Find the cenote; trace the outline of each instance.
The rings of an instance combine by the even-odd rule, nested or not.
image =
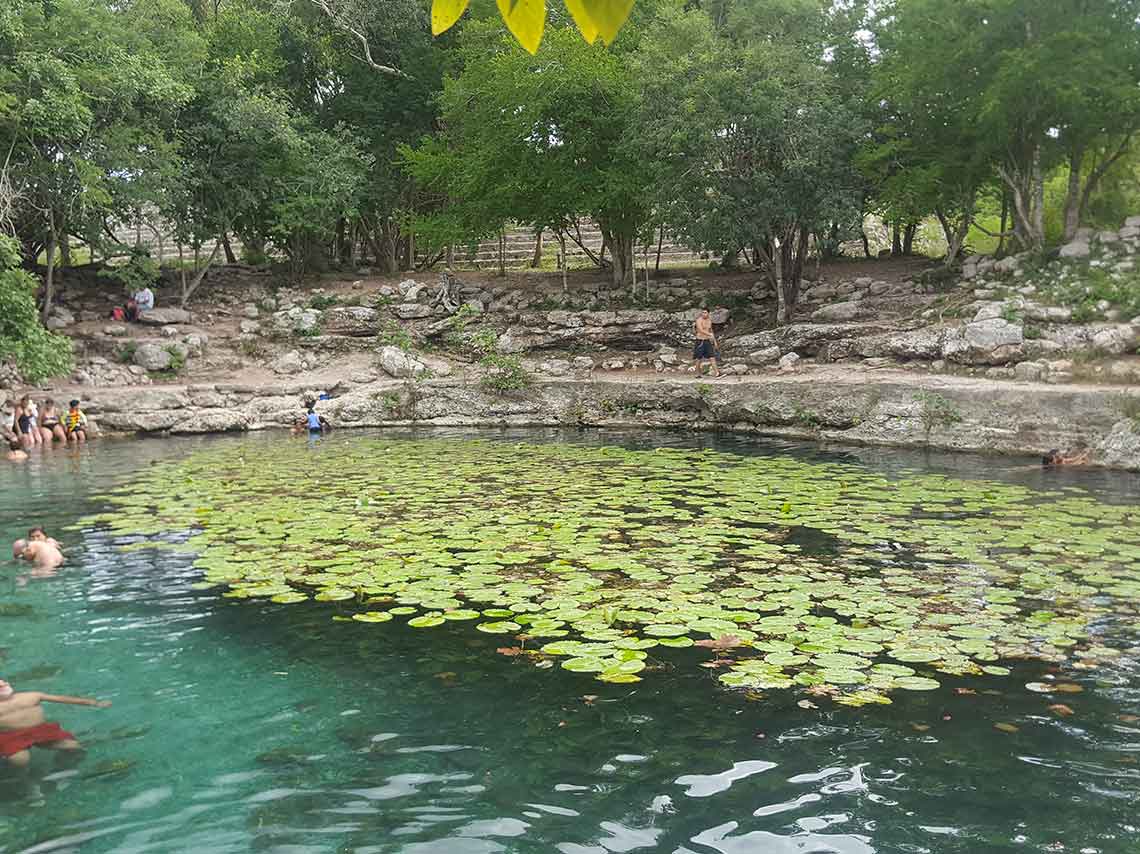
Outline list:
[[[111,698],[106,711],[58,705],[46,711],[89,747],[79,762],[37,753],[30,775],[0,780],[0,851],[231,852],[680,852],[684,854],[1065,851],[1140,851],[1140,675],[1136,634],[1140,592],[1140,489],[1133,474],[1042,470],[1030,461],[791,445],[753,439],[661,433],[429,430],[332,435],[316,441],[275,435],[98,443],[43,455],[5,473],[3,537],[41,523],[64,543],[69,562],[55,576],[28,578],[20,564],[4,564],[2,672],[18,688]]]

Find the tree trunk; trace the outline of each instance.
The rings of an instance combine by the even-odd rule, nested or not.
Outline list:
[[[1066,195],[1063,210],[1063,239],[1066,243],[1071,241],[1075,236],[1080,225],[1081,211],[1081,173],[1084,151],[1082,147],[1077,147],[1070,152],[1069,161],[1069,174]]]
[[[539,229],[536,233],[534,253],[530,264],[530,268],[537,269],[541,266],[543,249],[543,230]]]
[[[1002,191],[1002,202],[999,233],[999,241],[996,252],[999,256],[1003,252],[1005,240],[1009,213],[1009,194],[1007,189],[1003,186]]]
[[[999,174],[1009,191],[1014,229],[1014,239],[1021,250],[1039,250],[1044,246],[1043,189],[1043,177],[1040,171],[1040,148],[1035,146],[1028,164],[1012,159],[998,167]]]
[[[865,229],[861,228],[860,233],[863,250],[866,258],[870,259],[873,257],[870,249],[869,242]]]
[[[60,236],[59,244],[60,254],[60,268],[71,268],[71,257],[70,236],[65,229]]]
[[[945,262],[947,268],[952,267],[958,258],[965,243],[973,218],[975,196],[972,192],[959,215],[957,222],[940,208],[934,210],[943,230],[948,247]]]
[[[785,324],[791,323],[798,300],[803,271],[803,265],[807,251],[809,234],[807,228],[794,225],[785,230],[780,245],[780,281],[778,289],[778,323]]]
[[[895,221],[892,225],[892,235],[891,239],[892,243],[891,254],[892,257],[900,257],[902,254],[901,231],[901,226],[899,221]]]
[[[414,269],[415,263],[415,240],[414,229],[409,227],[405,240],[404,248],[405,248],[403,260],[401,267],[402,270],[410,270]]]
[[[48,209],[49,235],[46,250],[46,271],[44,289],[44,299],[40,319],[42,324],[46,325],[51,312],[54,295],[54,280],[55,258],[57,246],[57,235],[54,217],[54,213]]]
[[[221,240],[227,264],[237,264],[237,259],[233,252],[228,233],[222,232]]]
[[[448,242],[445,252],[445,268],[450,271],[453,267],[454,263],[454,244]]]
[[[621,287],[632,283],[635,268],[634,255],[634,246],[635,238],[633,232],[630,230],[626,232],[616,231],[604,231],[605,241],[603,248],[608,244],[612,254],[612,281],[615,286]]]
[[[563,294],[568,292],[568,268],[566,249],[566,240],[564,231],[559,231],[560,245],[560,264],[562,275]]]
[[[218,254],[221,249],[222,244],[220,239],[216,241],[213,249],[205,264],[197,272],[193,280],[188,285],[183,273],[180,305],[184,310],[188,302],[191,297],[204,280],[209,270]],[[197,259],[198,251],[196,246],[196,260],[195,264],[196,268],[198,263]]]
[[[499,277],[506,277],[505,260],[505,231],[501,228],[498,235],[498,257]]]
[[[904,232],[903,243],[903,255],[908,257],[913,254],[913,245],[918,226],[918,223],[911,223],[906,225]]]

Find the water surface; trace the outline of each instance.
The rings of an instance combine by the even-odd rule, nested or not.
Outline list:
[[[200,577],[189,555],[156,551],[119,552],[104,532],[66,534],[70,562],[55,578],[22,580],[17,564],[4,565],[0,602],[32,607],[32,615],[0,617],[4,672],[18,687],[109,697],[111,710],[53,707],[51,717],[77,733],[91,749],[78,764],[40,753],[28,778],[0,782],[0,851],[232,852],[682,852],[686,854],[1052,851],[1133,852],[1140,850],[1140,674],[1134,651],[1110,669],[1075,675],[1084,692],[1063,699],[1075,714],[1062,718],[1047,708],[1058,699],[1026,692],[1023,684],[1049,674],[1047,666],[1025,662],[1009,678],[951,679],[936,693],[896,695],[890,707],[800,709],[792,692],[773,691],[758,699],[720,688],[716,672],[693,666],[707,651],[672,650],[673,668],[635,685],[605,685],[556,668],[540,670],[492,651],[504,642],[459,625],[430,630],[331,622],[327,605],[275,606],[192,589]],[[155,459],[176,457],[209,442],[247,442],[270,454],[279,436],[99,443],[44,455],[6,471],[0,489],[1,535],[12,539],[34,522],[57,528],[100,507],[90,498]],[[1029,461],[792,446],[704,435],[529,431],[479,434],[511,440],[693,445],[746,454],[782,454],[846,460],[880,472],[934,471],[967,478],[996,478],[1043,491],[1064,488],[1114,503],[1137,501],[1136,476],[1116,473],[1043,472]],[[344,434],[313,444],[313,465],[354,437]]]

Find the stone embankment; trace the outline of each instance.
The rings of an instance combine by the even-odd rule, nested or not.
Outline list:
[[[619,379],[582,376],[540,380],[519,391],[495,394],[462,377],[420,380],[385,380],[349,388],[316,405],[338,427],[378,427],[402,425],[535,426],[622,426],[732,430],[756,434],[878,445],[937,448],[1002,454],[1038,454],[1050,448],[1090,447],[1096,464],[1140,471],[1140,394],[1099,386],[1033,384],[823,366],[794,373],[704,381],[694,378]],[[223,385],[146,387],[86,390],[86,409],[108,433],[201,433],[282,427],[295,422],[320,389],[281,383],[263,386]]]

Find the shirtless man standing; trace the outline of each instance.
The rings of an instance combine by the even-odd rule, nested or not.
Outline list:
[[[38,692],[16,692],[6,681],[0,680],[0,756],[4,757],[10,766],[22,768],[30,763],[30,747],[37,746],[58,750],[77,750],[82,747],[75,738],[57,724],[47,722],[42,709],[42,702],[51,702],[107,708],[111,702],[61,695],[51,695]]]
[[[694,349],[694,359],[698,376],[702,376],[704,362],[709,361],[715,371],[715,377],[719,378],[721,374],[716,359],[716,341],[710,314],[707,308],[701,310],[695,322],[695,331],[696,343]]]

